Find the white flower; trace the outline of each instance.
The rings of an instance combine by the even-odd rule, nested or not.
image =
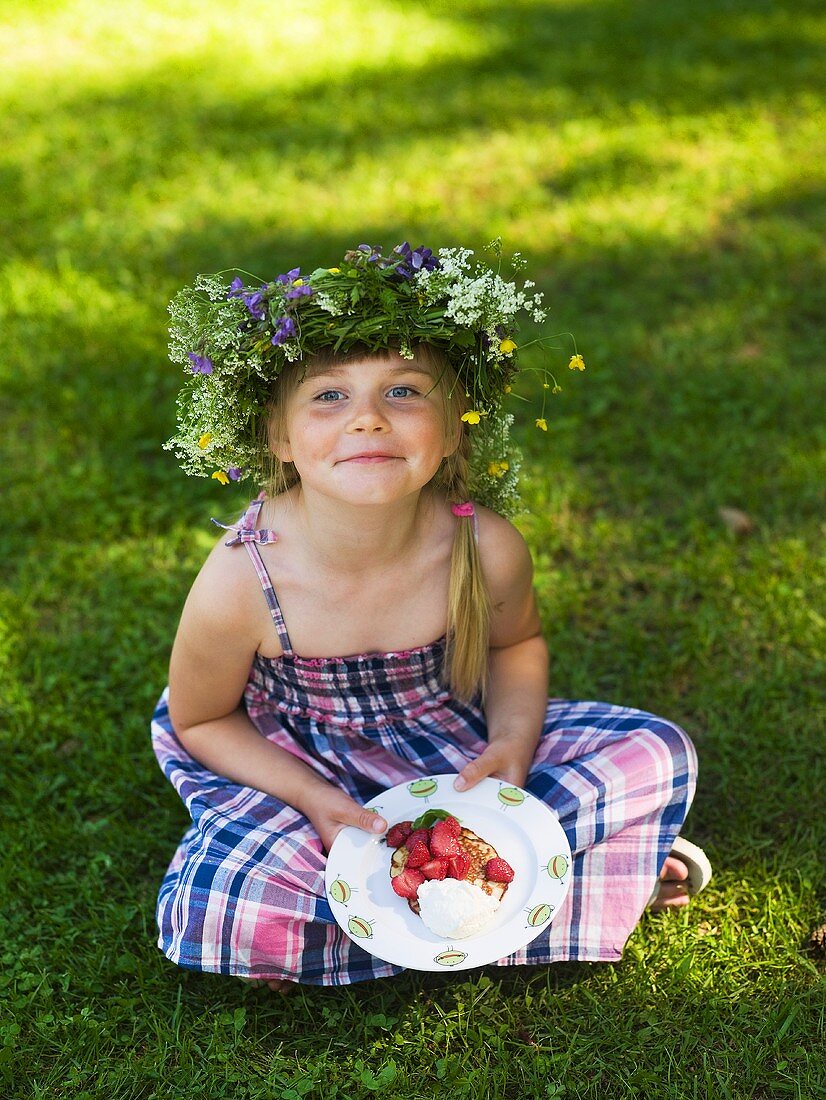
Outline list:
[[[333,296],[323,291],[317,291],[315,295],[316,304],[322,309],[334,316],[342,315],[345,311],[345,307],[342,300],[339,296]]]

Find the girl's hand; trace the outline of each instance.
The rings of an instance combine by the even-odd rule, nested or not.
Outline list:
[[[523,787],[527,778],[533,758],[533,749],[527,756],[525,744],[512,738],[502,738],[494,741],[476,758],[464,766],[454,782],[455,789],[463,791],[471,789],[479,783],[483,778],[490,777],[501,779],[516,786]]]
[[[315,828],[321,839],[324,849],[328,853],[335,838],[344,826],[351,825],[378,836],[386,832],[388,825],[384,818],[353,800],[345,793],[329,784],[311,810],[305,807],[303,811]]]

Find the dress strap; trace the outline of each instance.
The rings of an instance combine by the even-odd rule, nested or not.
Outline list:
[[[248,507],[237,524],[226,525],[212,517],[212,524],[235,533],[234,537],[226,541],[225,546],[244,545],[248,552],[262,587],[284,654],[292,654],[292,647],[274,587],[260,553],[257,545],[276,542],[279,538],[276,532],[265,529],[256,529],[256,523],[266,494],[262,492]]]
[[[235,532],[235,537],[227,541],[224,545],[229,546],[240,544],[264,544],[277,541],[278,537],[276,532],[264,529],[256,529],[256,522],[265,498],[263,491],[256,499],[252,501],[237,524],[231,525],[225,525],[212,516],[211,522],[217,526],[227,530]]]

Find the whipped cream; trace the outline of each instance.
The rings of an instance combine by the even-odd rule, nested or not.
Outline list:
[[[427,928],[437,936],[453,939],[467,938],[481,931],[490,921],[500,904],[498,899],[489,895],[478,886],[467,881],[447,878],[443,880],[427,880],[419,886],[417,897],[420,908],[420,915]]]

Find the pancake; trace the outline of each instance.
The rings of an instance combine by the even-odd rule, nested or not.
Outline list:
[[[487,894],[501,901],[507,891],[509,884],[488,880],[485,875],[485,868],[488,861],[498,857],[498,853],[494,847],[469,829],[462,827],[458,840],[459,846],[466,854],[470,860],[470,866],[464,880],[477,886]],[[396,878],[404,869],[410,851],[404,844],[394,850],[391,861],[390,878]],[[408,906],[418,916],[420,909],[417,898],[407,898]]]

